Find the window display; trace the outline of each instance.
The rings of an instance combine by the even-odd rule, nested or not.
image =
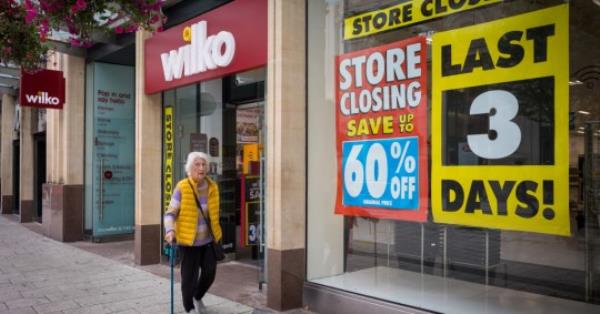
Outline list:
[[[600,86],[589,72],[600,64],[600,6],[593,1],[401,1],[308,1],[307,190],[307,281],[408,306],[447,313],[518,312],[600,312],[600,221],[594,195],[594,155],[600,135],[598,131]]]

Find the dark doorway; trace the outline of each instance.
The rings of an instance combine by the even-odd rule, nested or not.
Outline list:
[[[13,192],[15,203],[14,201],[13,212],[15,214],[20,214],[20,140],[13,140],[13,172],[12,170],[13,177]]]
[[[34,135],[34,200],[33,198],[35,212],[34,212],[33,219],[38,222],[42,223],[42,197],[43,185],[46,179],[46,132],[41,132]]]

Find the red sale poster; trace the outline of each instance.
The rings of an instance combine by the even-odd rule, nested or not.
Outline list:
[[[427,70],[426,41],[424,37],[416,37],[381,46],[340,55],[336,59],[336,136],[338,171],[338,181],[335,214],[415,221],[426,221],[428,204],[427,95]]]

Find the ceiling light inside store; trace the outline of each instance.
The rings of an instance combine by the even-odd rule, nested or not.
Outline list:
[[[210,93],[205,92],[201,92],[200,94],[200,98],[201,106],[200,116],[209,116],[214,112],[217,107],[217,103],[214,98]]]
[[[434,31],[433,30],[429,30],[427,31],[426,31],[418,33],[419,36],[426,36],[426,41],[428,45],[431,45],[432,41],[432,36],[434,33]]]
[[[585,134],[585,132],[580,130],[578,130],[577,133],[581,134]]]
[[[262,67],[264,68],[261,68],[244,72],[238,73],[235,76],[235,85],[237,86],[241,86],[251,84],[262,81],[264,81],[266,76],[266,68]]]
[[[582,84],[584,83],[578,80],[574,80],[576,81],[569,81],[569,86],[583,85]]]
[[[576,111],[581,114],[588,115],[590,115],[590,112],[588,111],[580,110]]]

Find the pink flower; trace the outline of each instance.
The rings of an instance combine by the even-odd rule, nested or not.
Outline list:
[[[76,2],[76,6],[80,9],[78,10],[85,10],[87,8],[87,4],[85,0],[77,0]]]
[[[43,42],[44,41],[46,40],[47,34],[49,31],[49,23],[47,18],[45,18],[41,23],[38,29],[39,29],[39,32],[40,38]]]
[[[76,14],[78,12],[86,9],[87,7],[87,2],[86,4],[85,0],[77,0],[75,4],[71,6],[71,10],[72,14]]]
[[[160,16],[158,14],[154,14],[154,16],[153,14],[150,20],[150,23],[153,24],[159,21],[160,20]]]
[[[39,0],[40,6],[42,10],[47,12],[51,10],[52,7],[47,2],[43,0]]]
[[[71,19],[67,19],[66,22],[69,33],[74,34],[78,33],[78,30],[74,23]]]
[[[5,56],[10,56],[12,52],[12,48],[10,47],[3,47],[2,50],[2,54]]]
[[[82,45],[81,41],[77,38],[72,37],[71,39],[70,37],[70,42],[72,46],[80,46]]]
[[[29,24],[34,20],[37,15],[37,11],[36,7],[32,4],[30,0],[25,0],[24,5],[26,13],[25,20],[27,24]]]
[[[116,34],[120,34],[124,32],[124,30],[121,26],[117,26],[116,28],[115,26],[115,30],[114,28]]]
[[[132,24],[128,26],[125,30],[125,32],[131,33],[129,32],[134,32],[138,29],[138,25],[134,24]]]

